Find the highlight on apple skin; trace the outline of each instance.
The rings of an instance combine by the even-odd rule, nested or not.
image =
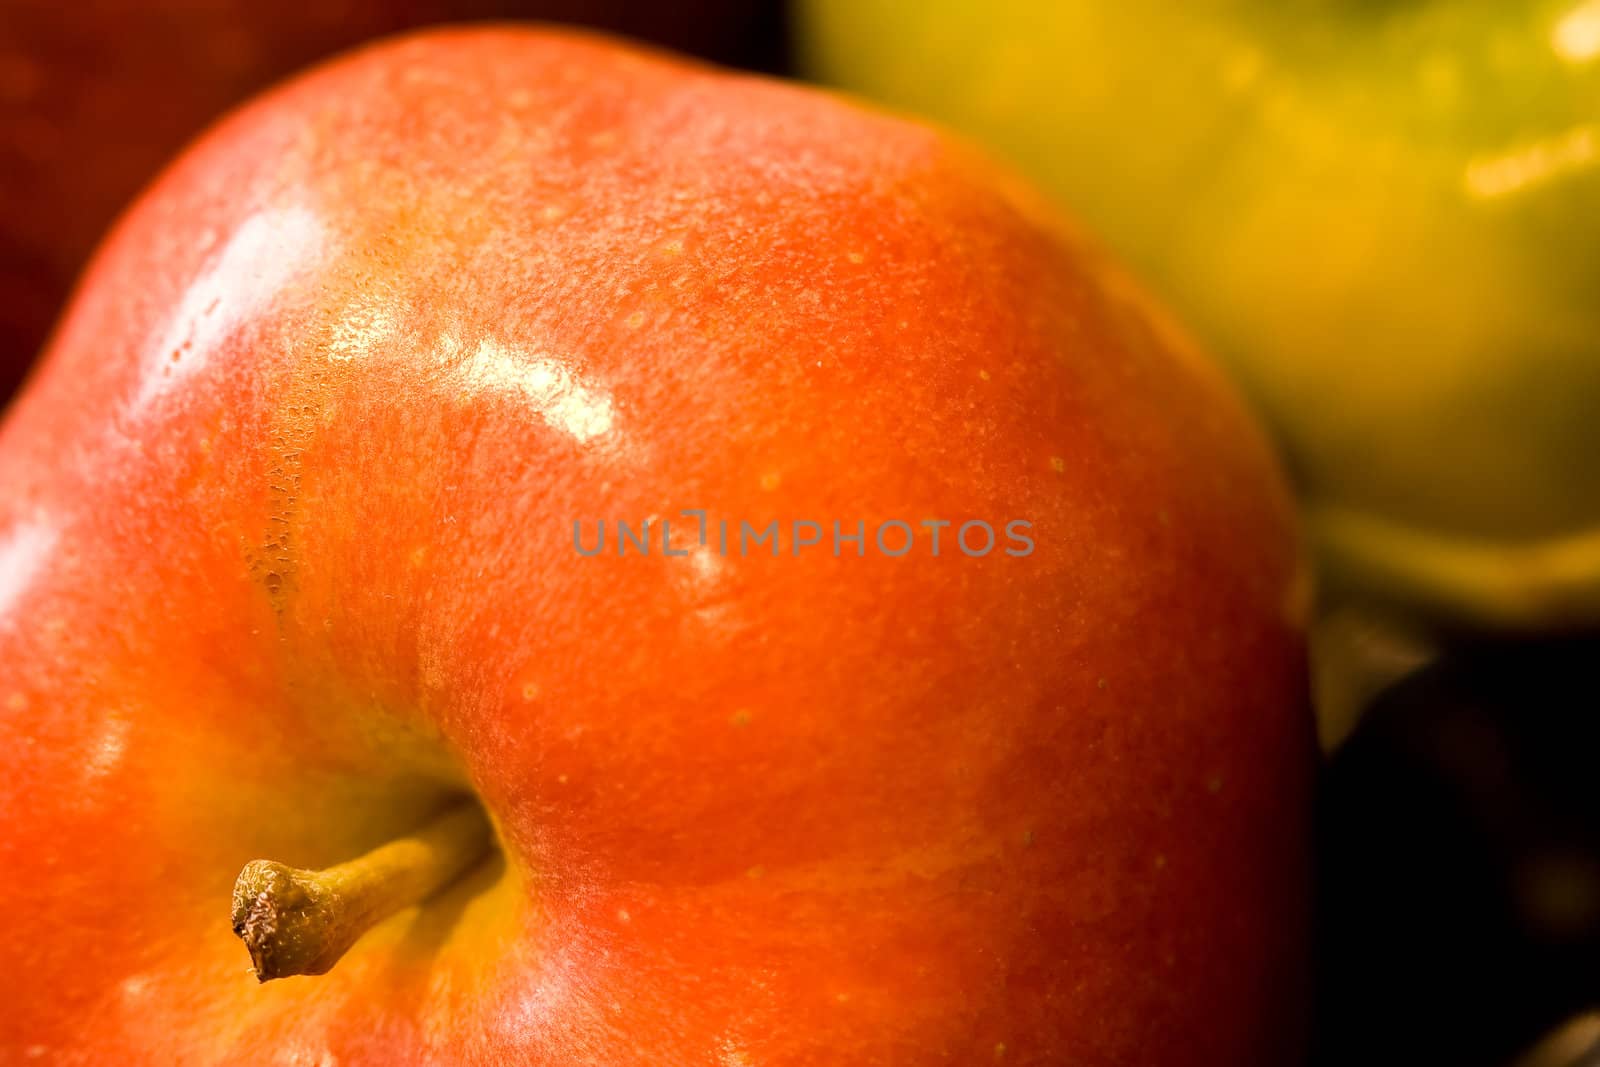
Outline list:
[[[375,45],[303,76],[235,113],[176,162],[122,221],[96,256],[42,366],[0,428],[0,1059],[7,1062],[670,1065],[1072,1064],[1084,1067],[1268,1067],[1291,1061],[1303,1035],[1311,735],[1301,644],[1306,595],[1287,490],[1262,436],[1208,363],[1136,286],[1018,180],[946,135],[803,88],[720,71],[588,35],[506,27],[431,32]],[[616,516],[646,528],[687,508],[750,521],[1026,520],[1030,553],[575,553],[573,521]]]
[[[763,70],[777,67],[784,47],[779,0],[672,0],[663,4],[621,0],[326,0],[316,3],[259,3],[254,0],[96,0],[91,11],[55,0],[6,0],[0,43],[0,289],[0,406],[8,402],[41,349],[76,280],[103,233],[170,158],[228,110],[294,72],[372,39],[438,23],[514,19],[578,23],[731,65]]]

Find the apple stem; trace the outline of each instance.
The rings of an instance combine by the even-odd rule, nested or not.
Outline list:
[[[323,870],[296,869],[270,860],[255,860],[245,865],[235,884],[232,900],[233,931],[244,941],[260,982],[293,975],[325,974],[366,931],[383,919],[423,900],[458,877],[490,851],[494,835],[482,806],[470,800],[449,807],[412,833],[384,844],[359,857]]]

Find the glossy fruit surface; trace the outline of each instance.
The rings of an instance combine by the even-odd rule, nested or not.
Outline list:
[[[0,22],[0,404],[7,400],[44,343],[90,253],[119,213],[180,148],[228,109],[293,72],[374,37],[435,23],[472,19],[546,19],[604,28],[722,62],[765,69],[780,60],[781,36],[775,4],[764,0],[688,0],[643,4],[614,0],[323,0],[309,4],[256,3],[251,0],[93,0],[87,5],[41,0],[6,0]]]
[[[1374,596],[1473,621],[1532,625],[1600,616],[1600,363],[1600,8],[1590,0],[1427,0],[1410,3],[1310,3],[1048,0],[1000,5],[954,0],[908,5],[881,0],[805,0],[799,26],[808,67],[825,79],[949,122],[1005,150],[1105,237],[1225,358],[1285,442],[1334,574]]]
[[[791,86],[719,72],[587,37],[508,29],[440,32],[374,47],[292,83],[232,118],[171,168],[104,246],[43,367],[0,429],[0,979],[0,1059],[50,1062],[631,1065],[1058,1064],[1178,1067],[1285,1063],[1301,1016],[1310,731],[1298,621],[1304,609],[1287,496],[1263,441],[1213,371],[1115,269],[1083,248],[1023,186],[944,136]],[[369,934],[328,975],[256,984],[228,927],[229,886],[248,859],[324,867],[412,826],[446,794],[468,788],[492,815],[504,858]],[[706,509],[712,522],[865,525],[865,545],[733,552],[696,542],[683,509]],[[925,520],[1031,522],[1031,554],[932,552]],[[574,551],[573,525],[670,523],[677,555]],[[915,549],[893,557],[872,532],[896,521],[915,528]]]

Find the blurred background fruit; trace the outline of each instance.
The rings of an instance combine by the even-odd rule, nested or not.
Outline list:
[[[1600,1067],[1600,1012],[1586,1012],[1570,1020],[1545,1037],[1524,1056],[1516,1061],[1513,1067]]]
[[[8,398],[39,348],[92,248],[116,214],[180,147],[227,108],[287,74],[367,39],[440,21],[517,18],[577,23],[622,33],[727,64],[773,70],[783,62],[783,18],[779,3],[750,0],[676,0],[672,3],[633,3],[623,0],[339,0],[313,4],[260,4],[237,0],[4,0],[0,16],[0,404]]]
[[[1166,295],[1232,366],[1284,441],[1308,501],[1330,583],[1449,622],[1502,627],[1546,626],[1600,618],[1600,213],[1600,0],[1209,0],[1024,0],[1000,5],[972,0],[798,0],[796,46],[802,68],[822,79],[949,122],[986,140],[1042,180]]]

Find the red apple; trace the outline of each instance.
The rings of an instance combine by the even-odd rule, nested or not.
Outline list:
[[[37,353],[85,260],[114,217],[175,151],[225,110],[291,72],[375,36],[447,20],[517,17],[583,22],[728,62],[774,66],[781,50],[780,21],[775,0],[677,0],[643,3],[620,0],[320,0],[312,4],[259,3],[254,0],[95,0],[77,4],[54,0],[4,0],[0,34],[0,404],[4,403]]]
[[[717,71],[582,36],[504,28],[436,32],[374,47],[300,79],[233,116],[170,169],[103,247],[37,376],[0,430],[0,1061],[70,1063],[783,1065],[1070,1064],[1080,1067],[1241,1067],[1290,1063],[1301,1013],[1310,740],[1300,639],[1302,590],[1286,491],[1262,439],[1213,371],[1131,285],[1004,172],[938,133],[796,87]],[[380,846],[464,792],[489,812],[496,849],[464,879],[380,922],[325,974],[259,984],[227,918],[234,877],[255,858],[320,869]],[[362,886],[401,884],[441,860],[437,827],[344,869]],[[779,531],[779,552],[719,545],[720,522]],[[649,520],[650,551],[616,551],[616,523]]]

